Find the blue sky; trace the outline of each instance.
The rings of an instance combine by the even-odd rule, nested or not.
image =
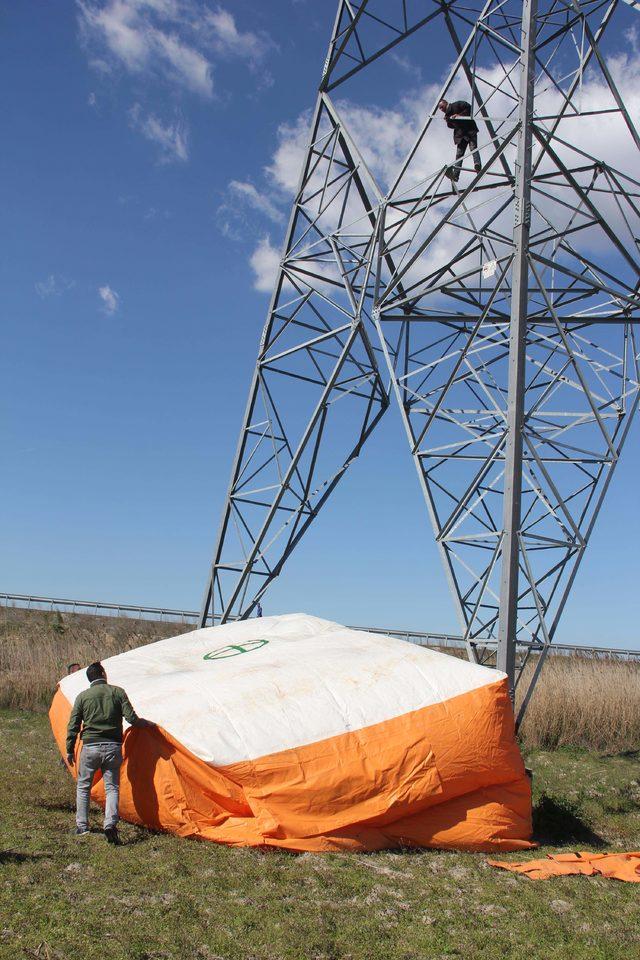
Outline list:
[[[3,482],[0,581],[3,590],[190,607],[199,606],[268,298],[270,279],[288,215],[287,205],[334,15],[334,3],[284,0],[216,2],[160,0],[44,4],[36,0],[0,4],[0,93],[3,121],[0,191],[4,230],[0,263],[3,326],[2,377]],[[392,409],[263,604],[267,613],[299,609],[345,622],[456,630],[454,613],[398,414]],[[638,644],[639,590],[637,483],[640,436],[637,423],[567,609],[558,640]],[[411,94],[430,80],[411,45],[393,60],[398,89],[406,91],[402,107],[392,102],[388,86],[370,87],[362,94],[395,122],[400,149],[411,122]]]

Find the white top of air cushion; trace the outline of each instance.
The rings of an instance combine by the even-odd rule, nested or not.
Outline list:
[[[299,613],[243,621],[194,631],[152,643],[103,661],[109,682],[124,687],[137,713],[159,724],[196,756],[217,766],[255,758],[363,728],[495,682],[505,674],[390,637],[352,630],[332,622]],[[84,669],[61,680],[60,689],[70,702],[88,685]]]

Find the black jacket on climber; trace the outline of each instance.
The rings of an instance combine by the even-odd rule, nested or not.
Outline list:
[[[453,130],[453,138],[455,143],[459,142],[463,139],[475,139],[478,132],[478,128],[475,122],[471,117],[471,105],[466,101],[460,100],[448,103],[444,114],[447,126]]]

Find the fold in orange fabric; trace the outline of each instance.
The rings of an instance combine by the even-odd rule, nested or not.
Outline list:
[[[519,862],[487,861],[492,866],[523,874],[533,880],[570,875],[601,876],[629,882],[640,882],[640,852],[623,852],[612,854],[582,852],[567,854],[547,855],[546,858]]]
[[[489,851],[530,849],[532,792],[513,732],[513,716],[505,679],[378,724],[313,743],[224,766],[213,766],[196,757],[164,729],[129,729],[124,737],[119,811],[126,820],[171,832],[232,845],[273,846],[296,851],[371,850],[407,845]],[[63,756],[71,705],[59,690],[50,709],[51,726]],[[99,778],[92,789],[92,798],[104,804],[103,784]]]

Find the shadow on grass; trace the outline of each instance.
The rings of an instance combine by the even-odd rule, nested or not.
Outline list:
[[[152,839],[156,834],[151,831],[147,831],[143,828],[136,828],[136,832],[132,835],[123,835],[122,822],[119,825],[119,841],[118,846],[128,847],[147,842]],[[93,836],[100,837],[104,837],[104,831],[102,827],[98,826],[89,826],[89,833]]]
[[[47,811],[74,813],[75,815],[75,803],[69,800],[65,801],[52,801],[50,800],[43,799],[36,801],[36,806]]]
[[[29,854],[11,850],[0,850],[0,864],[12,864],[30,862],[35,861],[42,858],[45,855],[41,853]]]
[[[148,830],[141,827],[137,827],[135,832],[131,837],[131,835],[123,837],[121,832],[121,844],[124,846],[132,846],[148,842],[162,833],[159,831]]]
[[[578,843],[596,847],[606,846],[606,841],[593,830],[579,803],[568,799],[543,793],[533,808],[533,837],[542,844],[558,846],[574,845]]]
[[[131,835],[126,836],[126,838],[121,835],[121,845],[126,846],[132,846],[147,842],[157,836],[162,835],[163,831],[155,830],[136,825],[134,826],[135,832]],[[61,812],[70,814],[73,818],[75,815],[75,803],[72,801],[40,799],[36,801],[36,806],[44,810],[51,812]],[[92,811],[98,818],[102,818],[102,810],[92,804]],[[103,834],[103,829],[93,825],[90,829],[90,833],[95,834]]]

